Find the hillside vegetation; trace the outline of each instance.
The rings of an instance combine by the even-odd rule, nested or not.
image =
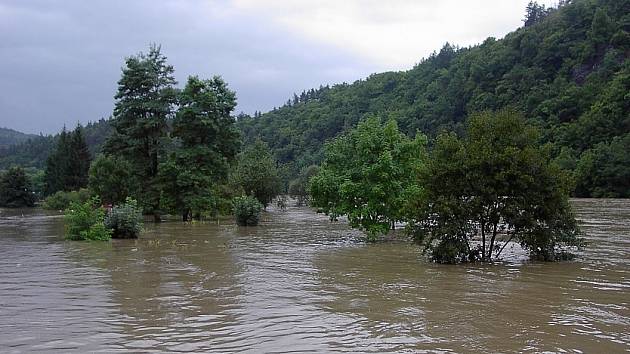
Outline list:
[[[0,128],[0,148],[5,148],[25,141],[30,138],[34,138],[38,135],[27,134],[10,129],[6,128]]]
[[[630,94],[630,0],[577,0],[561,3],[557,9],[546,9],[535,4],[528,6],[524,26],[500,39],[489,38],[475,47],[459,48],[447,43],[440,51],[423,60],[409,71],[374,74],[364,80],[311,90],[298,95],[281,107],[253,117],[241,116],[238,123],[247,144],[259,137],[270,145],[280,162],[288,164],[292,175],[307,166],[321,162],[324,142],[353,127],[364,118],[374,115],[384,118],[394,118],[403,132],[413,137],[418,130],[432,138],[444,129],[463,134],[465,121],[470,114],[481,111],[510,108],[521,112],[529,122],[541,130],[541,143],[549,143],[556,160],[563,168],[574,171],[577,196],[612,197],[630,197]]]
[[[0,146],[0,170],[7,169],[13,165],[17,165],[32,168],[42,169],[46,166],[46,161],[52,152],[60,137],[61,133],[53,135],[40,136],[34,135],[26,135],[25,139],[7,146]],[[84,127],[83,132],[86,141],[92,156],[101,151],[102,146],[106,138],[111,134],[112,129],[108,120],[102,119],[93,123],[89,123]]]

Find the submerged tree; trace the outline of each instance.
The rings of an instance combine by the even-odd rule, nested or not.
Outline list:
[[[418,133],[412,140],[399,131],[394,120],[382,125],[377,117],[371,117],[359,123],[358,127],[347,134],[336,139],[326,146],[325,158],[317,175],[311,178],[312,205],[320,208],[333,219],[343,215],[348,217],[351,226],[359,228],[367,232],[369,238],[373,240],[380,234],[384,234],[398,221],[403,219],[403,207],[408,199],[416,196],[420,191],[416,178],[424,166],[426,137]]]
[[[117,204],[125,201],[132,191],[137,189],[137,182],[131,173],[132,168],[129,162],[125,159],[119,156],[113,156],[98,155],[91,165],[89,172],[89,188],[94,194],[99,196],[102,202],[108,204]]]
[[[426,171],[421,180],[425,189],[424,200],[414,200],[409,207],[409,228],[416,239],[430,251],[435,261],[449,263],[476,260],[488,261],[498,258],[509,242],[516,241],[534,258],[546,260],[556,259],[566,254],[562,246],[582,246],[582,240],[579,236],[579,229],[568,200],[571,184],[569,176],[551,160],[548,148],[539,146],[536,131],[526,125],[518,114],[506,110],[495,113],[488,112],[472,116],[469,120],[466,138],[460,139],[453,134],[444,133],[438,137]]]
[[[255,197],[261,203],[266,207],[271,202],[273,198],[279,194],[282,188],[282,183],[279,174],[276,162],[268,146],[260,140],[258,140],[248,147],[239,155],[237,165],[234,173],[234,177],[237,182],[243,189],[246,195]]]
[[[189,78],[185,88],[180,95],[180,107],[173,122],[172,136],[178,139],[179,146],[173,152],[160,173],[165,190],[165,194],[172,208],[181,212],[183,221],[189,220],[193,213],[198,214],[203,211],[216,209],[217,189],[219,184],[226,181],[230,165],[238,152],[239,144],[239,134],[235,126],[234,118],[230,115],[236,105],[235,93],[228,89],[227,85],[219,76],[208,80],[202,80],[194,76]]]
[[[0,176],[0,207],[16,208],[25,207],[30,207],[34,206],[35,200],[35,196],[31,188],[31,184],[27,176],[21,167],[12,167]]]
[[[291,197],[296,199],[297,205],[301,206],[309,203],[310,193],[310,179],[318,173],[319,169],[318,165],[311,165],[301,171],[298,177],[289,183],[288,192]]]
[[[164,151],[168,128],[168,120],[172,115],[177,96],[173,67],[167,64],[167,58],[162,54],[160,46],[152,45],[147,54],[143,53],[127,58],[119,81],[113,118],[111,122],[115,132],[107,139],[104,149],[106,155],[114,155],[122,157],[130,163],[132,175],[137,180],[143,182],[138,184],[138,189],[131,194],[137,198],[145,212],[153,213],[156,220],[159,220],[160,200],[161,193],[158,181],[159,163],[164,157]]]

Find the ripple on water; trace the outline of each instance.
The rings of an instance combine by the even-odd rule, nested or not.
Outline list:
[[[229,221],[188,224],[173,222],[146,225],[147,229],[139,240],[116,240],[109,243],[64,242],[61,217],[35,210],[0,212],[0,335],[0,352],[97,352],[371,352],[554,351],[615,352],[630,350],[630,247],[630,201],[615,200],[576,200],[574,204],[590,245],[576,261],[550,264],[519,262],[490,265],[449,266],[426,263],[416,245],[404,242],[370,245],[362,242],[360,233],[349,230],[345,223],[330,223],[326,217],[304,208],[290,207],[286,213],[272,209],[264,215],[261,227],[239,228]]]

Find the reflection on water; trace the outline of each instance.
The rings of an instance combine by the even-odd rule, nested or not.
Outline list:
[[[177,222],[149,225],[139,240],[115,240],[109,243],[63,241],[63,219],[37,210],[0,210],[0,352],[67,351],[200,352],[420,352],[425,351],[464,352],[552,351],[617,352],[630,350],[630,200],[577,200],[573,201],[590,244],[577,261],[561,263],[508,263],[500,265],[445,266],[426,263],[416,246],[405,242],[371,245],[360,242],[360,235],[341,223],[329,223],[326,218],[305,208],[291,208],[286,212],[271,210],[258,228],[238,228],[232,222],[185,224]]]

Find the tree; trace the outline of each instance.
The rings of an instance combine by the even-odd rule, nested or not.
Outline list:
[[[524,20],[524,26],[527,27],[537,23],[541,21],[545,17],[549,14],[549,9],[546,9],[544,5],[541,5],[534,1],[530,1],[526,8],[526,16]]]
[[[46,162],[45,174],[44,178],[45,184],[45,194],[50,195],[58,191],[66,190],[66,176],[68,171],[70,171],[69,164],[70,149],[69,134],[64,127],[57,140],[54,150],[48,158]]]
[[[236,181],[243,189],[246,195],[255,197],[261,203],[266,207],[271,202],[273,198],[279,194],[282,188],[282,183],[279,177],[277,166],[269,148],[264,142],[258,139],[255,143],[248,147],[238,156],[236,168],[234,173]]]
[[[77,190],[86,187],[88,183],[88,172],[90,167],[91,159],[90,153],[84,135],[82,125],[78,125],[70,135],[70,149],[69,154],[70,166],[67,175],[66,190]]]
[[[599,143],[593,148],[583,153],[577,165],[575,172],[577,181],[576,194],[581,197],[602,197],[625,198],[630,197],[630,153],[630,133],[620,137],[616,137],[609,143]]]
[[[12,167],[0,176],[0,207],[16,208],[27,207],[33,207],[35,202],[35,196],[31,189],[31,184],[24,171],[21,167]]]
[[[309,200],[310,192],[309,184],[311,178],[317,174],[319,170],[319,167],[315,165],[311,165],[301,171],[300,175],[289,183],[289,187],[288,189],[289,195],[297,200],[297,205],[300,206],[308,204]]]
[[[136,184],[138,183],[132,175],[132,168],[130,163],[122,157],[111,155],[113,156],[98,155],[92,164],[89,171],[89,188],[95,195],[99,196],[102,202],[108,204],[118,204],[124,202],[133,190],[137,189]]]
[[[552,162],[548,147],[538,145],[537,131],[524,124],[522,117],[514,112],[505,110],[494,113],[487,112],[475,115],[469,119],[466,138],[460,139],[452,133],[441,134],[437,139],[426,171],[420,181],[425,189],[422,201],[414,200],[408,207],[409,228],[416,239],[430,251],[434,260],[447,263],[478,260],[490,261],[499,257],[509,242],[516,241],[534,258],[552,260],[566,255],[564,246],[581,246],[582,242],[577,224],[568,199],[571,188],[570,178],[563,170]]]
[[[359,228],[368,233],[368,239],[373,240],[380,234],[386,233],[395,223],[403,218],[403,207],[407,199],[418,194],[420,187],[415,183],[424,163],[426,138],[418,133],[414,139],[410,139],[400,132],[394,120],[382,125],[377,117],[371,117],[359,123],[357,128],[331,142],[326,146],[325,157],[318,174],[311,178],[312,205],[320,208],[333,219],[346,214],[352,227]]]
[[[218,75],[209,80],[202,80],[192,75],[180,95],[180,107],[173,122],[172,136],[178,139],[179,146],[172,153],[161,174],[168,198],[172,207],[181,213],[183,221],[189,220],[193,213],[198,214],[203,211],[216,208],[217,186],[226,180],[230,165],[234,161],[240,144],[239,137],[234,118],[230,115],[236,105],[235,93],[228,89],[227,85]]]
[[[609,43],[615,30],[615,26],[610,19],[606,12],[604,8],[598,8],[593,16],[593,20],[591,24],[591,28],[588,34],[589,38],[593,44],[596,50],[600,50]]]
[[[44,179],[45,183],[45,191],[48,196],[58,191],[71,191],[86,187],[88,180],[88,173],[91,157],[85,139],[82,126],[78,124],[74,131],[70,132],[66,131],[65,127],[59,135],[54,150],[47,160]]]
[[[118,83],[113,119],[111,121],[114,131],[105,143],[104,150],[107,155],[115,155],[125,158],[131,164],[131,172],[134,178],[139,181],[138,190],[132,191],[133,196],[137,199],[145,212],[154,214],[155,219],[159,222],[160,192],[158,180],[159,164],[164,157],[164,151],[168,128],[168,119],[173,115],[173,107],[176,102],[177,93],[174,87],[176,82],[173,76],[174,68],[167,64],[167,59],[161,52],[160,46],[151,45],[147,54],[141,53],[126,59],[121,78]]]

